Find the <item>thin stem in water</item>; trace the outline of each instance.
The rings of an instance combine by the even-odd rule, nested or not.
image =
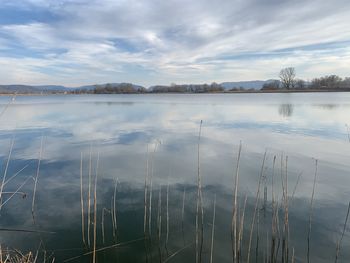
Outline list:
[[[37,184],[39,176],[40,170],[40,166],[42,157],[43,147],[43,142],[44,138],[42,135],[40,145],[40,149],[38,161],[36,175],[34,183],[33,197],[32,202],[32,213],[34,216],[34,210],[36,194]]]
[[[337,263],[337,261],[339,257],[340,251],[342,240],[343,240],[346,228],[349,215],[350,209],[350,201],[348,205],[346,217],[343,229],[341,236],[338,242],[337,243],[336,252],[335,263]]]
[[[247,257],[247,261],[245,262],[249,263],[250,261],[250,256],[251,246],[255,221],[256,216],[258,207],[258,203],[260,194],[260,188],[263,175],[264,168],[265,164],[266,156],[267,152],[265,151],[264,155],[261,169],[259,178],[258,187],[256,195],[255,205],[253,217],[250,230],[250,233],[248,246]]]
[[[315,163],[315,173],[314,177],[312,193],[310,205],[309,218],[309,226],[308,230],[307,245],[307,263],[311,262],[310,261],[310,246],[311,230],[312,220],[313,204],[315,188],[317,175],[318,161],[316,158]]]
[[[84,210],[84,206],[83,189],[83,154],[81,151],[80,169],[80,190],[81,208],[81,216],[82,234],[82,239],[84,246],[86,246],[85,235],[85,227]]]
[[[216,209],[216,195],[215,193],[214,199],[213,216],[212,226],[211,241],[210,263],[213,263],[213,259],[214,243],[215,226]]]

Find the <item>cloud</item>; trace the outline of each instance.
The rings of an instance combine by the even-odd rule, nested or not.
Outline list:
[[[350,2],[343,0],[336,0],[331,3],[312,0],[304,1],[282,1],[270,0],[262,2],[257,0],[241,1],[224,0],[218,4],[211,1],[161,1],[157,0],[141,1],[48,1],[32,1],[26,0],[15,4],[10,1],[3,1],[0,12],[15,17],[20,13],[27,12],[25,17],[14,21],[0,21],[0,61],[12,63],[15,56],[20,67],[10,66],[14,74],[0,73],[4,75],[3,82],[10,83],[18,82],[17,75],[24,75],[23,80],[27,84],[50,83],[76,85],[100,82],[130,81],[147,85],[158,83],[183,82],[203,82],[266,78],[275,77],[282,66],[295,66],[302,77],[309,78],[322,74],[335,73],[344,76],[347,72],[344,66],[349,63],[350,20],[346,11],[350,6]],[[33,11],[33,17],[28,16],[29,11]]]

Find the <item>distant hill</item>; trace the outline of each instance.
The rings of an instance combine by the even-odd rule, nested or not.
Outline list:
[[[220,84],[225,90],[229,90],[235,88],[251,89],[260,90],[263,86],[265,83],[269,83],[275,81],[277,81],[273,79],[263,81],[263,80],[246,81],[232,82],[224,82]]]
[[[71,88],[63,87],[65,86],[49,85],[42,85],[38,86],[24,85],[0,85],[0,93],[11,94],[17,93],[22,94],[37,94],[44,93],[59,92],[63,92],[72,90]]]
[[[0,85],[0,93],[5,94],[12,94],[16,93],[23,94],[29,94],[52,93],[60,93],[74,91],[84,90],[91,91],[97,87],[103,89],[107,87],[115,89],[124,87],[128,86],[133,90],[145,89],[141,86],[129,83],[106,83],[104,84],[89,85],[77,87],[67,87],[59,85]]]
[[[98,85],[85,85],[84,86],[76,87],[72,89],[79,90],[92,90]],[[103,84],[101,85],[105,85],[107,84]]]
[[[32,86],[35,88],[40,90],[53,91],[68,91],[73,89],[71,88],[59,85],[40,85],[38,86]]]
[[[25,85],[0,85],[0,93],[10,94],[19,93],[41,93],[41,90],[33,86]]]

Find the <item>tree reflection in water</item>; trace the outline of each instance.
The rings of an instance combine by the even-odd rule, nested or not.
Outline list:
[[[291,117],[293,113],[294,107],[294,105],[292,104],[282,104],[279,106],[279,110],[278,110],[280,115],[284,117]]]

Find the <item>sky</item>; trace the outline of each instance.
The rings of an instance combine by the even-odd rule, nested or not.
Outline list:
[[[306,80],[325,75],[336,74],[342,77],[350,76],[350,0],[219,0],[84,0],[0,0],[0,84],[21,84],[36,85],[53,84],[71,86],[76,86],[100,83],[130,82],[146,86],[175,83],[204,83],[278,78],[280,69],[286,67],[295,67],[297,76]]]

